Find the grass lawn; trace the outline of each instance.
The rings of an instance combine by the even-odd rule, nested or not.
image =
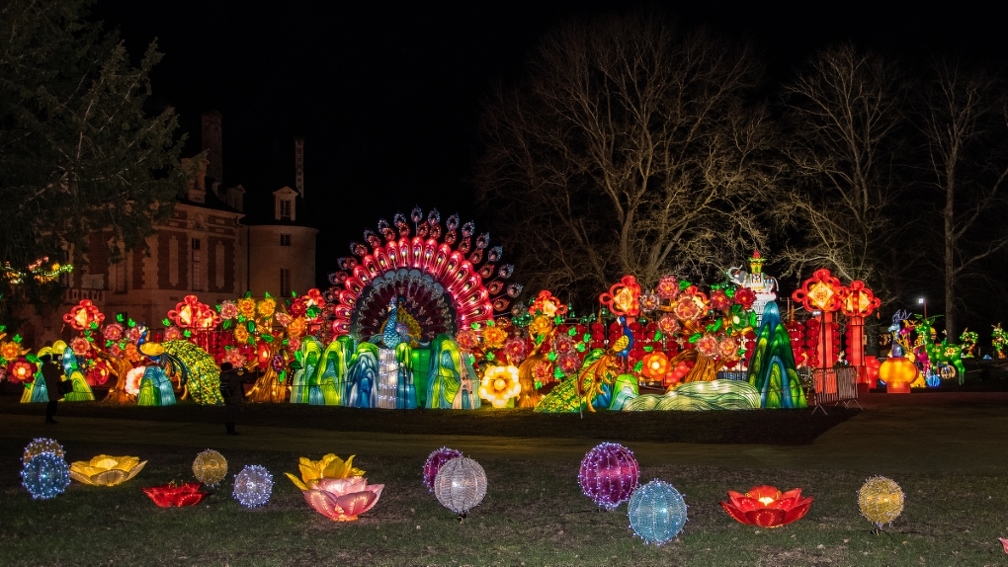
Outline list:
[[[0,565],[598,565],[726,565],[802,566],[1005,565],[1008,561],[996,537],[1008,535],[1008,443],[1008,393],[870,395],[861,400],[865,411],[831,411],[828,417],[806,411],[710,412],[698,414],[597,414],[584,416],[538,416],[523,412],[392,412],[286,406],[248,406],[239,418],[240,437],[225,436],[218,415],[187,404],[172,408],[121,408],[90,404],[61,404],[57,426],[42,425],[43,406],[14,404],[9,396],[0,398],[0,475]],[[634,451],[642,467],[641,482],[661,477],[685,495],[690,519],[678,538],[662,547],[646,546],[631,533],[624,505],[611,512],[600,511],[581,492],[576,478],[582,456],[601,439],[620,441]],[[99,453],[136,455],[150,462],[137,478],[116,488],[96,488],[75,483],[54,500],[34,501],[19,484],[20,457],[23,446],[35,436],[52,436],[65,446],[68,461],[85,460]],[[316,459],[326,452],[356,456],[354,464],[366,470],[369,481],[387,485],[377,506],[354,523],[335,523],[312,511],[282,472],[296,472],[299,455]],[[247,511],[231,498],[231,475],[201,506],[179,509],[159,509],[139,490],[143,486],[190,480],[192,458],[208,446],[227,456],[233,474],[246,464],[264,464],[274,475],[273,497],[265,507]],[[485,500],[460,524],[420,482],[425,456],[442,445],[454,446],[482,464],[490,482]],[[744,491],[757,484],[773,484],[782,489],[798,487],[816,499],[805,519],[775,531],[736,524],[718,506],[728,490]],[[904,513],[879,536],[858,512],[856,491],[871,474],[884,474],[899,482],[907,495]]]

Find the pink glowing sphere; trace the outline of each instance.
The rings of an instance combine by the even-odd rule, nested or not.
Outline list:
[[[620,444],[606,442],[597,446],[587,453],[581,464],[579,475],[579,483],[584,493],[599,506],[611,511],[623,502],[628,501],[638,485],[640,472],[638,464],[631,451]]]

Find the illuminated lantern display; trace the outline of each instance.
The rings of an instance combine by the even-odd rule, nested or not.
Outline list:
[[[604,293],[599,296],[599,301],[605,306],[615,315],[626,315],[634,317],[640,313],[640,306],[641,288],[634,275],[626,275],[618,282],[611,287],[608,292]]]
[[[196,479],[202,483],[212,487],[216,485],[224,479],[227,473],[228,467],[227,461],[223,455],[217,451],[210,449],[206,449],[198,454],[194,460],[192,466],[192,470]]]
[[[72,479],[85,484],[97,486],[114,486],[132,479],[143,469],[147,461],[140,462],[138,457],[130,456],[119,456],[99,455],[88,461],[77,461],[71,464],[69,472]]]
[[[485,496],[487,487],[487,478],[484,470],[480,464],[474,460],[463,456],[459,456],[444,463],[438,471],[434,481],[434,493],[439,502],[445,507],[454,513],[459,515],[460,520],[465,518],[470,510],[480,504]]]
[[[306,501],[315,511],[334,521],[345,522],[357,520],[359,514],[364,513],[373,508],[380,498],[384,485],[368,485],[365,478],[357,476],[346,478],[322,478],[310,489],[302,492]]]
[[[759,391],[762,408],[807,408],[807,401],[797,371],[787,329],[780,321],[779,311],[776,302],[768,302],[765,308],[747,374],[748,382]]]
[[[643,365],[642,372],[649,380],[659,382],[664,381],[671,370],[668,363],[668,357],[662,351],[656,351],[646,355],[643,359]]]
[[[661,545],[673,539],[682,529],[687,519],[687,507],[682,496],[671,484],[656,479],[635,489],[628,503],[628,515],[632,530],[648,544]]]
[[[811,497],[802,497],[800,488],[795,489],[782,493],[775,487],[769,486],[756,486],[744,494],[733,491],[728,491],[729,501],[720,503],[722,507],[732,518],[741,523],[758,526],[764,528],[778,528],[802,518],[808,511],[813,501]]]
[[[816,318],[820,324],[817,348],[817,367],[824,368],[832,366],[838,358],[837,342],[834,338],[834,312],[842,308],[842,287],[838,278],[834,277],[828,269],[823,268],[815,271],[812,277],[804,281],[801,288],[794,291],[791,297],[797,302],[801,303],[807,312],[812,313],[819,310],[820,315]]]
[[[253,508],[265,505],[269,500],[272,494],[273,482],[272,476],[266,468],[260,465],[247,465],[235,476],[233,492],[233,497],[243,506],[247,508]]]
[[[880,306],[881,300],[874,296],[873,292],[860,280],[853,280],[848,287],[841,288],[841,312],[849,318],[847,344],[847,359],[850,365],[858,368],[858,384],[864,384],[866,388],[874,387],[874,383],[869,381],[869,376],[865,365],[864,350],[864,319]]]
[[[322,479],[342,479],[352,477],[362,477],[366,472],[351,465],[355,455],[351,455],[345,462],[333,453],[329,453],[317,461],[303,457],[299,457],[299,468],[301,475],[300,479],[290,473],[284,473],[300,490],[305,491],[310,489]]]
[[[26,464],[34,457],[43,453],[51,453],[60,458],[64,458],[65,453],[63,448],[56,440],[49,438],[43,438],[39,437],[32,440],[25,448],[23,452],[22,464]]]
[[[422,472],[423,476],[423,482],[430,492],[433,492],[435,480],[440,469],[446,462],[457,457],[461,457],[462,453],[460,451],[446,447],[441,447],[430,454],[425,462]]]
[[[480,397],[490,402],[496,408],[504,408],[512,398],[516,397],[521,391],[521,386],[519,380],[519,372],[517,366],[489,366],[486,370],[478,391]]]
[[[28,491],[34,499],[51,499],[64,492],[70,481],[69,468],[63,456],[50,452],[43,452],[33,456],[24,464],[21,472],[22,484]]]
[[[378,231],[365,230],[363,243],[351,244],[353,256],[338,259],[339,271],[330,274],[331,289],[327,290],[325,311],[331,314],[331,333],[335,336],[350,335],[360,342],[384,333],[390,303],[397,303],[402,311],[418,321],[419,336],[410,335],[411,342],[427,343],[442,334],[453,336],[477,323],[482,327],[496,315],[509,314],[511,303],[521,292],[521,285],[506,282],[513,272],[513,265],[500,263],[503,249],[499,246],[489,247],[489,234],[476,235],[473,222],[461,224],[458,215],[451,215],[442,228],[440,213],[432,209],[425,219],[418,206],[411,211],[412,228],[404,215],[396,214],[391,224],[384,220],[378,221]]]
[[[8,379],[15,383],[24,382],[28,382],[32,380],[37,370],[37,365],[31,362],[23,356],[19,356],[10,363],[8,370]]]
[[[157,506],[166,508],[171,507],[176,507],[193,506],[199,503],[210,493],[202,490],[200,482],[193,482],[177,485],[174,482],[164,485],[149,487],[143,487],[142,490]]]
[[[878,370],[878,377],[885,383],[887,393],[898,394],[906,394],[910,393],[910,386],[917,378],[919,371],[915,364],[908,357],[897,357],[884,360]]]
[[[101,325],[105,317],[90,299],[82,299],[77,305],[71,308],[69,312],[63,315],[63,321],[77,331],[82,331],[90,329],[93,323],[96,328]]]
[[[740,288],[736,293],[743,290],[747,290],[752,293],[752,300],[749,307],[761,318],[766,304],[777,299],[776,292],[779,284],[775,278],[763,274],[762,269],[765,260],[756,249],[749,260],[750,272],[746,273],[741,267],[730,268],[727,272],[730,280]],[[762,320],[757,318],[757,328]]]
[[[593,500],[600,507],[611,510],[629,499],[639,481],[639,466],[631,451],[618,443],[604,442],[589,451],[582,461],[579,474],[579,482],[584,494]]]
[[[862,515],[881,529],[884,524],[890,524],[901,514],[904,504],[904,493],[896,482],[886,477],[880,476],[875,476],[868,479],[860,489],[858,493],[858,502]]]

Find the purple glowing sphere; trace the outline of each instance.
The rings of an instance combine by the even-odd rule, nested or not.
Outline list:
[[[599,506],[611,511],[623,502],[628,501],[639,482],[639,466],[631,451],[618,443],[605,442],[597,446],[587,453],[581,464],[579,475],[579,483],[584,493]]]
[[[423,470],[423,481],[429,491],[433,492],[435,479],[442,465],[452,459],[463,456],[460,451],[446,447],[441,447],[430,454],[425,463]]]

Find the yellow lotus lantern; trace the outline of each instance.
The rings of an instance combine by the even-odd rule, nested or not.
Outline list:
[[[478,391],[480,397],[488,401],[496,408],[504,408],[510,399],[516,397],[521,391],[518,368],[514,366],[489,366],[485,373]]]
[[[69,473],[72,479],[82,483],[97,486],[114,486],[130,480],[143,469],[147,461],[140,462],[139,457],[129,456],[119,456],[99,455],[88,461],[79,461],[72,463]]]
[[[301,474],[301,479],[290,473],[284,473],[300,490],[305,491],[313,489],[320,480],[325,478],[336,479],[342,479],[352,477],[362,477],[366,472],[351,465],[355,455],[351,455],[345,462],[331,452],[317,461],[302,456],[299,460],[299,467]]]

